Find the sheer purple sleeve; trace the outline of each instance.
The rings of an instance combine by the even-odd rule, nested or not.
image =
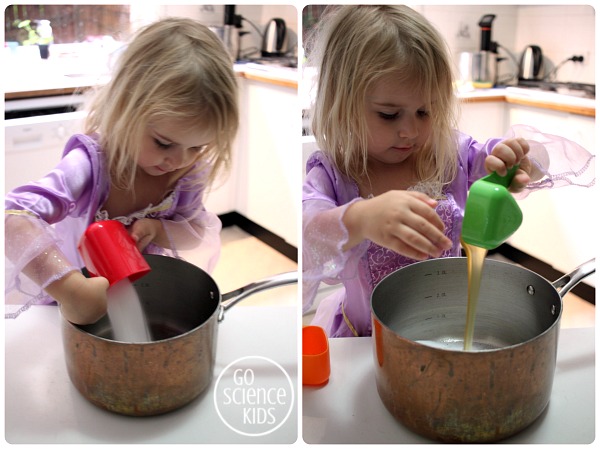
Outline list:
[[[5,201],[5,293],[17,302],[26,304],[23,309],[34,303],[47,303],[52,301],[42,292],[45,287],[72,271],[79,269],[64,254],[60,248],[62,240],[51,225],[62,220],[68,215],[74,216],[85,212],[83,205],[89,203],[91,172],[91,164],[89,158],[84,150],[73,150],[67,154],[51,172],[40,180],[15,189],[7,194]],[[22,295],[8,295],[11,291],[18,291]]]
[[[220,235],[222,224],[217,215],[209,211],[204,207],[203,200],[204,188],[194,188],[188,187],[192,178],[188,177],[181,181],[176,200],[176,207],[174,213],[167,217],[161,217],[161,221],[169,240],[171,248],[176,254],[176,250],[183,250],[198,249],[195,261],[201,268],[209,273],[213,271],[219,258],[221,244]],[[202,178],[205,173],[201,172],[191,176]]]
[[[220,237],[220,233],[222,226],[221,222],[215,214],[205,210],[201,210],[194,218],[188,219],[181,216],[177,216],[172,219],[160,219],[171,243],[171,248],[176,248],[180,250],[186,250],[198,248],[200,256],[195,257],[195,261],[205,272],[212,273],[219,259],[221,242]]]
[[[530,146],[530,151],[528,155],[538,172],[538,179],[534,179],[522,192],[516,194],[517,198],[524,198],[531,192],[536,190],[568,186],[591,187],[595,185],[595,156],[578,144],[563,137],[541,132],[534,127],[523,125],[513,125],[507,134],[506,138],[521,137],[527,140]]]
[[[342,220],[344,213],[350,205],[357,201],[361,201],[355,188],[344,181],[327,162],[323,157],[317,156],[309,159],[309,166],[303,189],[303,255],[303,311],[309,310],[312,305],[319,286],[321,282],[332,284],[341,282],[344,278],[354,276],[357,272],[360,259],[365,253],[368,247],[368,242],[366,241],[348,251],[342,251],[343,246],[348,240],[348,232]]]

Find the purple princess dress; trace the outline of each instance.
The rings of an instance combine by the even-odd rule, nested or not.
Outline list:
[[[374,288],[386,275],[416,261],[400,255],[368,240],[346,252],[341,249],[349,237],[341,219],[348,206],[357,201],[362,201],[357,184],[339,173],[323,152],[316,152],[308,159],[307,174],[303,188],[303,306],[304,312],[311,308],[321,282],[328,284],[341,284],[342,288],[320,301],[312,324],[323,327],[330,337],[368,336],[371,332],[370,296]],[[460,231],[468,189],[473,182],[485,175],[484,160],[494,146],[503,139],[491,139],[481,145],[465,134],[458,134],[459,164],[457,175],[453,182],[445,186],[439,186],[423,182],[411,188],[425,193],[438,201],[436,211],[445,223],[445,234],[453,243],[452,248],[444,252],[441,257],[460,256]]]
[[[190,182],[204,178],[203,172],[183,176],[161,202],[125,217],[110,217],[102,208],[109,194],[110,180],[106,166],[103,152],[94,136],[74,135],[67,143],[61,160],[55,168],[42,179],[17,188],[7,194],[5,200],[5,296],[7,303],[22,305],[16,311],[6,314],[6,318],[13,318],[33,304],[49,304],[54,301],[41,289],[72,271],[82,269],[83,263],[77,249],[79,239],[88,226],[96,220],[116,219],[127,225],[140,218],[153,218],[161,221],[171,243],[171,251],[152,244],[145,249],[145,253],[160,254],[178,257],[177,250],[189,249],[200,245],[204,257],[199,262],[204,270],[211,272],[219,258],[221,223],[217,216],[204,208],[202,199],[205,188],[192,190],[188,188]],[[39,256],[45,257],[44,264],[37,264],[33,280],[22,273],[23,269],[35,259],[39,261]]]

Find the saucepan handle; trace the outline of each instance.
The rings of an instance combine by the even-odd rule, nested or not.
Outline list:
[[[551,284],[555,287],[562,299],[565,295],[583,279],[595,272],[595,258],[581,265],[571,272],[566,274]]]
[[[265,290],[298,282],[298,275],[297,271],[279,274],[247,285],[238,289],[222,295],[221,304],[221,309],[219,315],[219,321],[222,321],[225,312],[240,301],[251,295]]]

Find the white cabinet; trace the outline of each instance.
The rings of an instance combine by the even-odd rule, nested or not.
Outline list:
[[[473,137],[479,142],[484,142],[491,138],[503,136],[506,132],[506,114],[505,103],[502,99],[497,101],[475,102],[464,102],[460,104],[459,130]]]
[[[240,76],[238,80],[240,105],[240,126],[233,150],[231,171],[228,177],[217,184],[207,197],[206,208],[218,214],[236,212],[280,237],[293,246],[299,247],[298,224],[298,207],[300,203],[301,177],[301,160],[298,150],[298,137],[300,133],[300,126],[297,89],[264,81],[250,79]]]
[[[215,181],[211,189],[205,193],[204,204],[207,210],[218,215],[222,215],[228,213],[236,211],[236,196],[238,180],[238,161],[239,135],[233,145],[231,159],[232,157],[232,164],[229,172],[221,174]]]
[[[242,118],[237,155],[237,167],[238,185],[236,193],[236,210],[242,215],[277,235],[296,247],[299,245],[297,220],[300,201],[301,179],[299,141],[301,131],[297,89],[280,85],[249,79],[241,79],[241,113]]]

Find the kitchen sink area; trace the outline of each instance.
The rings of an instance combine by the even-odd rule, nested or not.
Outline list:
[[[517,85],[518,88],[533,90],[538,91],[555,93],[568,96],[586,98],[591,99],[595,99],[595,84],[568,82],[556,82],[532,80],[520,80]]]
[[[577,104],[589,107],[595,109],[595,84],[565,83],[534,82],[532,83],[521,83],[516,86],[508,86],[505,88],[507,94],[528,96],[534,99],[553,101],[559,104]]]

